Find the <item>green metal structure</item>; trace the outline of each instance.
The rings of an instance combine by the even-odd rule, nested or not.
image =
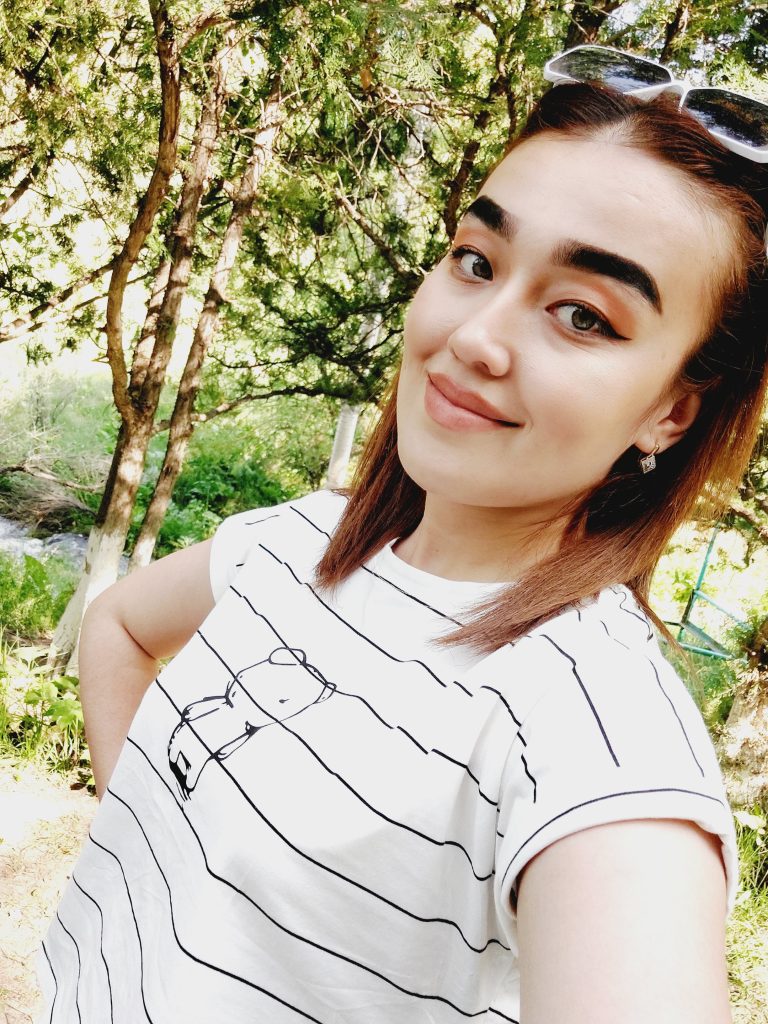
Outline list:
[[[735,655],[707,633],[703,628],[692,621],[693,612],[697,604],[701,602],[711,605],[735,623],[741,625],[746,625],[743,621],[704,592],[702,588],[720,527],[716,525],[711,535],[696,583],[689,596],[682,616],[679,622],[667,622],[668,626],[678,626],[677,640],[681,647],[704,656],[722,659],[730,659]]]

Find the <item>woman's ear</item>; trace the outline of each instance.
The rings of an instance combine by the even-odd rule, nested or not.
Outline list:
[[[695,392],[688,392],[675,400],[671,407],[667,406],[661,410],[661,415],[648,421],[635,442],[636,447],[647,453],[666,450],[679,441],[693,423],[701,407],[701,396]]]

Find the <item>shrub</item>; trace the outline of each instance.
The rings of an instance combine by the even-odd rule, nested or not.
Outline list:
[[[52,558],[45,563],[29,555],[22,558],[0,553],[0,625],[5,631],[24,637],[36,640],[50,634],[74,590],[76,573],[60,560]]]
[[[77,679],[69,676],[49,678],[45,662],[46,647],[26,646],[9,641],[0,633],[0,752],[15,758],[42,761],[49,769],[70,772],[78,769],[83,785],[91,782],[90,761],[86,746],[82,710]]]

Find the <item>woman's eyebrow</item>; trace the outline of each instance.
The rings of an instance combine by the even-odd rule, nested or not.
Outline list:
[[[637,290],[651,305],[657,313],[662,314],[662,306],[658,287],[652,275],[639,264],[616,253],[573,240],[565,240],[557,246],[551,261],[557,266],[571,267],[614,279]],[[467,209],[464,216],[473,216],[482,222],[485,226],[508,242],[512,241],[520,225],[517,218],[486,195],[480,195]]]
[[[557,266],[571,267],[614,279],[637,290],[651,305],[657,313],[662,314],[662,306],[658,287],[652,275],[638,263],[612,252],[573,240],[566,240],[558,245],[554,251],[551,261]]]
[[[481,221],[485,226],[508,242],[512,240],[517,230],[518,222],[514,216],[486,195],[482,195],[473,201],[466,211],[464,216],[471,215]]]

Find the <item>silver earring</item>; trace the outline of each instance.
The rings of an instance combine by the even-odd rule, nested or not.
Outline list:
[[[638,461],[643,474],[646,474],[652,471],[656,468],[656,454],[659,450],[660,445],[656,442],[653,452],[643,455]]]

